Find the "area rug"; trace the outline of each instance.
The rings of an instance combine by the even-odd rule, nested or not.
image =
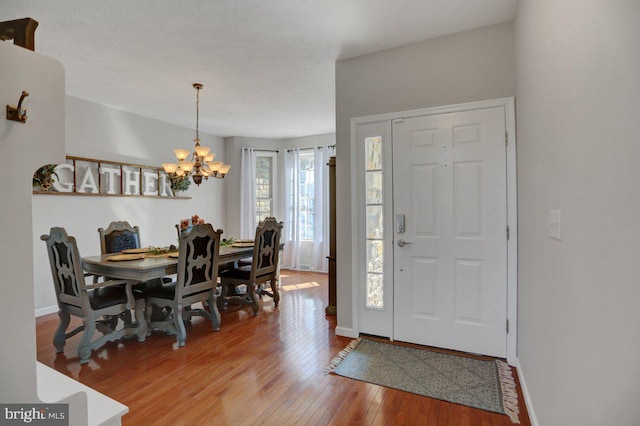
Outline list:
[[[513,423],[519,423],[518,399],[515,384],[510,367],[505,362],[498,360],[487,361],[441,353],[429,350],[406,347],[361,338],[353,341],[332,361],[325,371],[350,378],[383,386],[489,411],[508,415]]]

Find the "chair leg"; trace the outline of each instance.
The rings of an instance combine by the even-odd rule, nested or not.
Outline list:
[[[177,305],[174,311],[173,319],[176,330],[177,338],[177,342],[179,347],[184,346],[186,342],[186,331],[183,319],[182,317],[183,309],[182,305]]]
[[[151,328],[150,324],[152,323],[152,318],[151,320],[153,309],[153,304],[149,303],[146,303],[145,310],[145,322],[147,330],[148,337],[151,333]]]
[[[220,331],[220,324],[221,318],[216,301],[214,293],[212,292],[210,296],[208,301],[209,309],[209,315],[211,316],[211,320],[212,326],[215,331]],[[215,289],[213,290],[215,293]]]
[[[270,285],[272,290],[273,296],[274,305],[277,307],[279,303],[280,299],[280,296],[278,286],[278,282],[276,279],[272,279],[271,281],[270,279]]]
[[[256,291],[259,298],[261,300],[263,299],[263,295],[268,293],[266,291],[264,288],[264,283],[262,283],[257,286],[257,291]]]
[[[70,317],[69,313],[63,310],[59,310],[58,315],[60,319],[59,324],[54,335],[53,342],[54,346],[56,349],[56,353],[62,353],[66,342],[66,330],[70,323]]]
[[[147,330],[147,323],[145,319],[145,309],[144,311],[145,304],[145,300],[139,299],[141,300],[136,300],[134,313],[138,328],[137,338],[139,342],[143,342],[146,340]],[[130,311],[126,311],[129,312],[129,318],[130,316]]]
[[[230,288],[234,287],[227,284],[221,284],[220,283],[221,291],[220,295],[217,299],[217,305],[219,309],[224,309],[227,307],[230,295]]]
[[[259,305],[259,301],[258,297],[256,293],[256,284],[254,283],[250,283],[247,285],[248,295],[247,295],[250,301],[254,316],[258,315]]]
[[[78,355],[80,359],[80,364],[88,363],[89,359],[91,355],[91,341],[93,337],[96,327],[95,318],[83,318],[84,326],[84,332],[80,342],[78,346]]]

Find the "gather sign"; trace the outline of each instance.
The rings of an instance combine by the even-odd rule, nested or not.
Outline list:
[[[33,191],[37,193],[88,195],[125,196],[137,196],[175,198],[188,198],[177,196],[168,175],[162,168],[79,157],[67,156],[65,163],[59,164],[55,167],[55,174],[51,182],[51,189],[47,191],[39,190]]]

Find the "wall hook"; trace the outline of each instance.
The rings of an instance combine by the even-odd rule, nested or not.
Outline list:
[[[29,93],[25,91],[22,91],[22,94],[19,100],[17,107],[9,105],[6,106],[6,116],[7,120],[15,121],[25,123],[27,119],[26,109],[22,110],[22,104],[25,98],[25,97],[29,96]]]

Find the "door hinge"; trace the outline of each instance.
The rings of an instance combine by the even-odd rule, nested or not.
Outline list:
[[[505,131],[505,146],[508,146],[508,133],[509,132]]]
[[[509,240],[510,236],[510,230],[508,225],[506,228],[506,239]]]
[[[510,320],[506,319],[506,332],[508,335],[509,331],[509,321]]]

